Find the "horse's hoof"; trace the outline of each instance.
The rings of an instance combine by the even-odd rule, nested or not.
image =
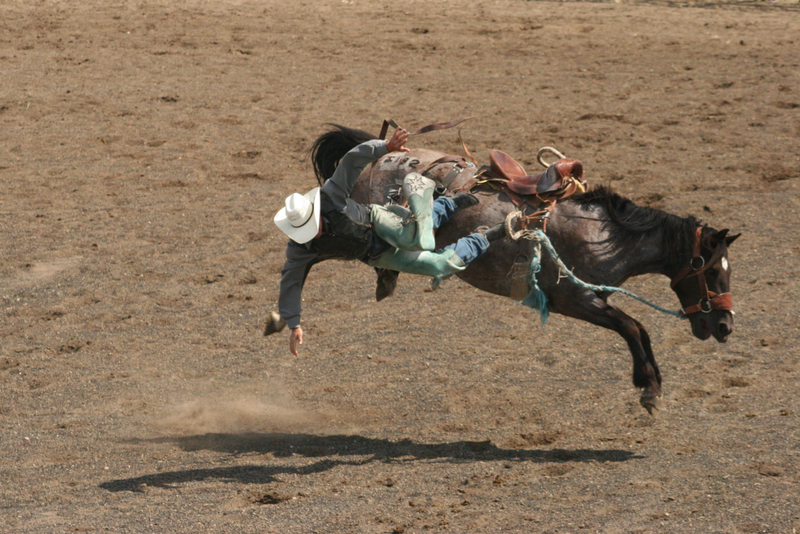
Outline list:
[[[648,392],[643,392],[640,398],[640,404],[647,410],[650,415],[653,415],[654,410],[661,410],[662,399],[661,395],[656,394]]]

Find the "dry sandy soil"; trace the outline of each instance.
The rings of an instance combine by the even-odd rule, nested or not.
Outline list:
[[[417,533],[421,532],[794,533],[800,529],[800,358],[798,354],[800,227],[800,11],[786,2],[709,5],[562,3],[498,0],[380,2],[376,0],[259,1],[146,0],[117,2],[0,1],[0,532]],[[612,300],[648,325],[665,378],[664,408],[652,417],[639,406],[625,343],[613,333],[555,315],[543,327],[532,311],[454,280],[430,294],[426,279],[402,276],[397,297],[376,303],[373,272],[361,264],[330,262],[314,268],[305,292],[306,342],[298,359],[289,355],[287,332],[267,338],[260,334],[268,311],[275,308],[285,239],[270,222],[286,194],[314,186],[305,150],[330,121],[375,131],[389,115],[410,128],[471,115],[478,117],[463,132],[469,148],[484,162],[489,148],[501,148],[531,167],[537,148],[549,144],[584,162],[590,184],[607,184],[641,204],[701,218],[713,226],[744,233],[730,251],[737,328],[727,345],[692,338],[687,324],[620,296]],[[674,310],[679,305],[665,278],[637,278],[627,287]],[[451,130],[414,138],[411,145],[460,152]]]

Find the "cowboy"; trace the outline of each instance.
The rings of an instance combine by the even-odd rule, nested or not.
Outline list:
[[[410,173],[405,177],[402,190],[410,209],[394,205],[383,206],[359,204],[349,197],[360,174],[368,164],[391,152],[407,152],[411,150],[404,146],[409,136],[405,129],[398,128],[389,141],[375,139],[360,144],[343,156],[331,178],[321,187],[313,189],[304,195],[294,193],[286,199],[284,207],[274,216],[274,222],[290,239],[286,249],[286,262],[282,270],[279,300],[280,319],[290,326],[290,352],[298,357],[298,347],[303,341],[303,331],[300,324],[302,288],[310,269],[314,264],[327,259],[359,260],[373,267],[434,277],[434,288],[444,277],[464,270],[469,263],[486,253],[492,241],[506,236],[503,224],[477,231],[440,250],[435,251],[434,230],[451,218],[457,211],[477,204],[479,199],[468,193],[433,200],[435,185],[433,181],[417,173]]]

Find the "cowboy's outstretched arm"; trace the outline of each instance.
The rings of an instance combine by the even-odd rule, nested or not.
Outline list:
[[[305,280],[318,255],[302,246],[290,241],[287,246],[286,251],[287,260],[282,271],[279,299],[279,314],[286,322],[291,330],[290,341],[290,351],[297,356],[297,344],[302,343],[302,330],[295,332],[300,326],[301,304],[301,295]]]

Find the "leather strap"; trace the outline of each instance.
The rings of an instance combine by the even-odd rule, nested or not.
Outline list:
[[[671,280],[671,288],[674,288],[684,278],[697,276],[702,274],[718,261],[723,252],[721,247],[717,247],[710,259],[706,262],[702,256],[701,251],[702,227],[698,226],[695,236],[692,259],[689,264],[679,271],[677,275]]]
[[[450,122],[431,124],[409,134],[411,136],[417,135],[437,130],[449,129],[474,118],[474,116]],[[392,119],[385,119],[380,132],[379,139],[385,139],[389,126],[396,128],[400,126]]]
[[[708,313],[714,310],[733,310],[732,295],[729,293],[725,293],[718,295],[712,292],[708,292],[710,298],[707,300],[703,299],[695,305],[686,308],[682,308],[679,312],[682,317],[701,311]]]
[[[695,233],[692,258],[687,266],[680,270],[670,283],[673,289],[683,278],[697,277],[702,297],[698,304],[680,309],[679,314],[684,317],[697,312],[709,313],[713,310],[733,310],[732,296],[730,292],[719,294],[709,291],[704,273],[718,261],[723,252],[723,247],[718,246],[707,263],[702,256],[701,248],[702,244],[702,227],[698,226]]]
[[[437,166],[441,164],[448,163],[454,163],[457,165],[462,162],[466,163],[463,157],[455,155],[446,155],[430,163],[420,174],[427,177],[427,173]]]
[[[701,250],[702,227],[698,226],[695,233],[695,237],[693,247],[693,255],[688,265],[681,269],[676,276],[672,279],[671,284],[672,289],[684,278],[694,271],[699,271],[699,268],[695,268],[694,263],[697,259],[702,259]]]

